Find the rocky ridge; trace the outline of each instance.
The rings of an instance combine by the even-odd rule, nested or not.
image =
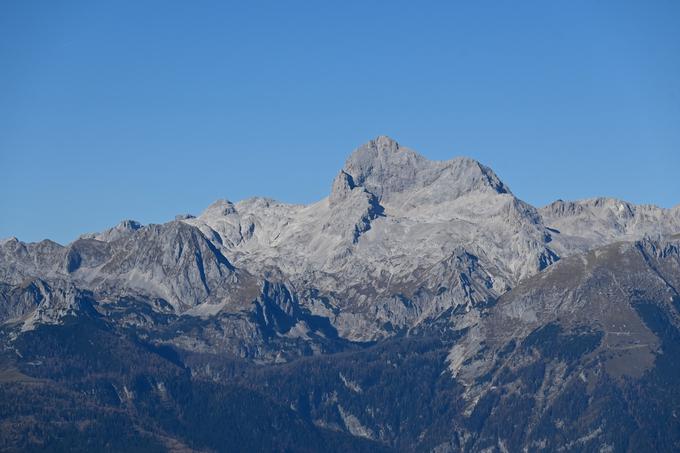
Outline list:
[[[465,312],[496,297],[566,256],[620,240],[629,240],[652,234],[667,234],[680,230],[680,212],[606,199],[554,203],[539,210],[517,198],[491,169],[467,157],[433,162],[383,135],[354,150],[332,183],[330,196],[310,205],[292,205],[258,197],[235,203],[219,199],[198,216],[181,216],[169,224],[143,226],[130,219],[103,233],[87,234],[65,247],[49,241],[32,244],[7,239],[0,247],[0,276],[7,285],[20,285],[31,279],[66,281],[103,299],[137,296],[145,300],[164,300],[176,315],[204,316],[221,312],[238,314],[251,313],[252,303],[268,283],[284,285],[296,298],[301,310],[328,320],[340,337],[348,341],[370,341],[413,328],[450,311]]]
[[[674,410],[680,403],[677,375],[680,356],[680,207],[666,209],[605,198],[567,202],[560,200],[538,209],[517,198],[491,169],[467,157],[434,162],[386,137],[379,137],[353,151],[331,185],[329,196],[311,205],[293,205],[259,197],[237,202],[219,199],[198,216],[182,215],[165,224],[144,226],[130,219],[104,232],[87,234],[64,246],[48,240],[28,244],[12,238],[0,241],[0,388],[8,402],[16,393],[46,407],[69,408],[83,398],[101,414],[118,413],[146,441],[220,451],[230,438],[213,437],[218,430],[201,431],[202,414],[242,406],[244,395],[253,399],[240,412],[248,429],[234,435],[253,448],[304,450],[305,445],[330,445],[337,449],[385,449],[430,451],[637,450],[648,445],[661,452],[680,449],[680,430]],[[0,428],[14,448],[29,437],[23,427],[29,419],[17,401],[3,409],[13,422]],[[66,409],[43,423],[58,432],[57,439],[69,439],[62,431],[74,414]],[[48,380],[54,393],[36,395],[36,380]],[[276,414],[272,427],[261,420],[262,403]],[[79,426],[97,426],[90,413]],[[54,394],[70,404],[53,404]],[[97,435],[112,446],[108,433]]]

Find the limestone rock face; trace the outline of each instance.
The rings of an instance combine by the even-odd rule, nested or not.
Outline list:
[[[624,201],[611,198],[600,197],[576,201],[568,201],[558,200],[539,210],[545,224],[555,230],[556,247],[564,253],[575,251],[583,251],[618,240],[632,240],[651,235],[668,235],[680,232],[680,205],[670,210],[651,205],[637,205]]]
[[[496,271],[489,277],[494,291],[504,291],[520,279],[537,271],[559,258],[549,247],[550,233],[542,224],[536,209],[517,199],[490,169],[471,159],[459,158],[443,162],[431,161],[385,137],[378,137],[352,153],[334,181],[328,198],[307,206],[291,205],[260,199],[241,201],[221,212],[212,207],[195,219],[185,220],[218,242],[236,266],[261,275],[279,275],[300,283],[314,280],[319,290],[343,295],[364,288],[361,292],[373,293],[390,298],[399,295],[392,290],[424,284],[414,281],[414,276],[449,259],[458,247],[468,248],[477,257],[482,268],[489,267]],[[341,296],[345,305],[350,297]]]
[[[346,162],[343,171],[352,177],[356,185],[364,187],[382,201],[389,202],[398,200],[400,194],[418,192],[428,187],[427,193],[434,196],[428,202],[455,199],[466,193],[477,191],[484,192],[509,193],[509,190],[490,169],[469,158],[458,158],[447,161],[431,161],[412,150],[402,147],[389,137],[381,136],[360,147],[352,153]]]
[[[621,240],[635,240],[648,235],[666,235],[680,230],[680,212],[603,198],[571,202],[558,201],[539,210],[517,198],[491,169],[465,156],[445,161],[433,161],[382,135],[353,151],[331,184],[329,197],[308,205],[288,204],[265,198],[253,198],[237,202],[219,199],[198,216],[183,215],[164,225],[147,225],[129,220],[101,233],[89,234],[66,246],[47,241],[27,245],[13,238],[0,242],[0,281],[15,288],[29,281],[65,281],[108,301],[134,296],[178,315],[205,317],[220,313],[250,316],[265,282],[285,286],[300,308],[289,322],[296,322],[301,313],[326,318],[339,337],[349,341],[364,341],[388,337],[399,331],[414,329],[446,315],[454,325],[463,321],[450,314],[472,312],[563,258]],[[27,286],[27,297],[12,314],[27,311],[35,292]]]
[[[160,226],[127,221],[100,233],[87,234],[64,246],[48,240],[28,244],[11,237],[0,242],[0,450],[70,449],[83,444],[92,450],[217,451],[233,448],[249,451],[677,451],[680,444],[680,293],[680,208],[664,209],[605,198],[555,203],[539,209],[517,198],[491,169],[467,157],[433,162],[387,137],[379,137],[353,151],[332,182],[329,197],[305,206],[258,197],[236,202],[217,200],[198,216],[182,215]]]

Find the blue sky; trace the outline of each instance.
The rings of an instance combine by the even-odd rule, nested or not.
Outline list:
[[[492,167],[520,198],[540,206],[558,198],[573,199],[602,195],[670,207],[680,202],[680,1],[482,1],[466,2],[401,2],[395,1],[287,2],[95,2],[13,1],[0,3],[0,235],[34,241],[49,237],[64,244],[84,232],[104,229],[127,217],[158,224],[184,212],[198,213],[218,197],[234,201],[259,194],[290,202],[311,202],[326,196],[334,176],[352,149],[378,135],[387,135],[435,160],[466,154]]]

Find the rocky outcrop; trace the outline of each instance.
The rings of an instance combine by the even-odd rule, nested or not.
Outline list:
[[[300,450],[377,451],[381,448],[403,451],[677,451],[680,440],[677,410],[680,405],[680,245],[678,208],[668,210],[603,198],[573,202],[558,201],[539,210],[517,198],[489,168],[467,157],[433,162],[383,136],[355,150],[333,181],[330,196],[310,205],[292,205],[265,198],[215,202],[197,217],[183,215],[166,224],[145,226],[129,220],[101,233],[86,235],[65,246],[49,241],[27,244],[12,238],[0,242],[0,411],[8,422],[1,425],[3,445],[12,450],[76,444],[76,439],[96,450],[129,448],[136,440],[112,444],[122,433],[107,428],[127,419],[126,431],[155,436],[164,443],[153,450],[196,448],[220,451],[248,433],[253,450]],[[238,419],[235,430],[224,434],[225,421]]]
[[[434,162],[382,135],[353,151],[332,183],[329,197],[309,205],[292,205],[265,198],[253,198],[236,203],[219,199],[198,216],[182,216],[168,224],[143,226],[136,221],[126,221],[101,233],[86,235],[66,246],[47,241],[27,245],[13,238],[0,243],[0,280],[17,289],[27,280],[66,281],[109,301],[131,296],[145,301],[162,300],[178,315],[209,316],[222,312],[239,316],[240,322],[247,322],[251,307],[266,282],[287,287],[301,313],[285,314],[293,324],[304,314],[326,318],[338,335],[352,341],[368,341],[393,335],[444,317],[457,326],[463,313],[474,312],[533,275],[551,267],[562,258],[622,239],[631,240],[651,233],[668,234],[680,228],[679,212],[607,199],[555,203],[539,210],[517,198],[491,169],[468,157]],[[276,313],[267,296],[257,302],[263,327],[270,325],[266,312]]]
[[[580,252],[618,240],[633,240],[648,235],[668,235],[680,232],[680,208],[666,209],[651,205],[637,205],[617,199],[601,197],[576,201],[568,201],[558,200],[539,210],[545,224],[554,230],[555,246],[562,254]]]

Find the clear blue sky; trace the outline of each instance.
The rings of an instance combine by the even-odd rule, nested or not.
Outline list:
[[[680,1],[533,1],[407,2],[387,1],[297,2],[43,1],[0,2],[0,237],[14,236],[31,241],[49,237],[64,244],[83,232],[105,229],[126,217],[158,224],[186,211],[196,214],[217,198],[240,199],[260,194],[291,202],[310,202],[324,197],[345,158],[356,146],[383,133],[435,160],[466,154],[492,167],[519,197],[533,204],[603,195],[671,207],[680,201]]]

